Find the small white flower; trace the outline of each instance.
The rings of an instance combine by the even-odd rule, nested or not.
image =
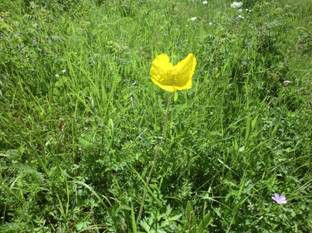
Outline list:
[[[243,2],[238,2],[234,1],[231,5],[232,8],[238,9],[242,7],[243,6]]]
[[[55,77],[58,78],[60,77],[59,74],[55,74]]]
[[[208,1],[203,1],[202,3],[203,5],[207,5],[208,3]]]
[[[66,73],[67,70],[65,69],[64,69],[61,71],[63,74]]]
[[[276,203],[281,205],[286,204],[287,204],[287,200],[286,196],[282,195],[283,194],[274,193],[272,196],[272,200],[276,202]]]
[[[208,23],[210,27],[211,26],[214,24],[211,22]]]
[[[242,9],[238,9],[238,13],[239,11],[240,13],[244,11]]]
[[[240,15],[236,16],[240,19],[244,19],[244,16]]]
[[[292,83],[293,82],[289,80],[285,80],[284,82],[283,80],[283,85],[286,86]]]
[[[197,20],[197,17],[191,17],[190,20],[193,21]]]

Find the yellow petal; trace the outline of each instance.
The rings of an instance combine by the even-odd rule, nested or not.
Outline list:
[[[173,69],[172,76],[174,76],[175,83],[175,87],[177,90],[190,89],[192,86],[192,77],[194,73],[197,61],[195,57],[191,52],[186,58],[181,61],[176,65],[175,65]]]
[[[153,60],[152,65],[150,72],[151,78],[154,84],[167,91],[172,92],[176,90],[173,85],[174,84],[174,80],[172,79],[170,74],[173,68],[173,66],[170,62],[170,58],[165,54],[160,54]]]
[[[170,59],[167,54],[162,54],[158,56],[153,60],[152,65],[150,72],[151,78],[154,84],[167,91],[172,92],[179,90],[188,89],[192,87],[192,77],[194,73],[196,65],[196,58],[191,52],[187,57],[174,66],[170,63]]]

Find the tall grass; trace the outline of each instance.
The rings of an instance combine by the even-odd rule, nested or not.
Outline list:
[[[310,2],[295,3],[291,1],[244,1],[245,7],[241,13],[230,7],[230,1],[210,1],[204,6],[201,1],[74,1],[28,1],[24,0],[0,2],[0,228],[1,232],[188,232],[312,232],[311,195],[312,190],[311,163],[311,147],[312,131],[311,104],[312,44]],[[196,55],[198,62],[192,90],[179,92],[176,100],[171,102],[167,113],[167,100],[174,97],[153,86],[148,75],[152,59],[161,52],[169,53],[175,63],[191,51]],[[283,193],[289,201],[286,205],[279,205],[271,200],[272,193]]]

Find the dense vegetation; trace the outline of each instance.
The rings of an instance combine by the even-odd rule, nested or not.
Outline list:
[[[245,0],[242,10],[231,8],[229,0],[210,0],[205,4],[197,0],[110,0],[67,0],[0,0],[0,232],[46,232],[130,232],[163,233],[186,232],[193,233],[216,232],[312,233],[312,75],[312,2],[308,0],[295,1],[289,0]],[[175,63],[191,52],[195,54],[198,62],[193,82],[193,88],[174,95],[164,92],[152,83],[149,76],[150,65],[155,56],[164,52],[169,54]],[[273,193],[284,194],[288,204],[280,205],[271,199]]]

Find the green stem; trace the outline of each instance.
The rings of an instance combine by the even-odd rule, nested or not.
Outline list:
[[[162,132],[164,140],[166,138],[167,130],[168,126],[170,129],[170,125],[172,120],[171,116],[169,120],[169,116],[170,112],[171,101],[174,97],[174,94],[173,96],[169,95],[167,97],[167,104],[166,109],[164,115],[164,121],[163,128],[163,132]]]
[[[140,204],[139,212],[136,221],[137,224],[140,220],[143,212],[145,200],[147,195],[147,190],[150,180],[151,180],[153,171],[154,171],[155,165],[157,161],[159,156],[159,152],[157,151],[152,162],[151,163],[151,167],[147,176],[146,183],[146,187],[144,190],[142,200]],[[171,116],[169,120],[169,112],[171,103],[171,99],[175,98],[173,97],[175,96],[168,95],[167,98],[167,105],[164,114],[164,123],[162,129],[163,138],[165,139],[166,137],[167,130],[168,126],[170,126],[172,119],[172,117]]]

